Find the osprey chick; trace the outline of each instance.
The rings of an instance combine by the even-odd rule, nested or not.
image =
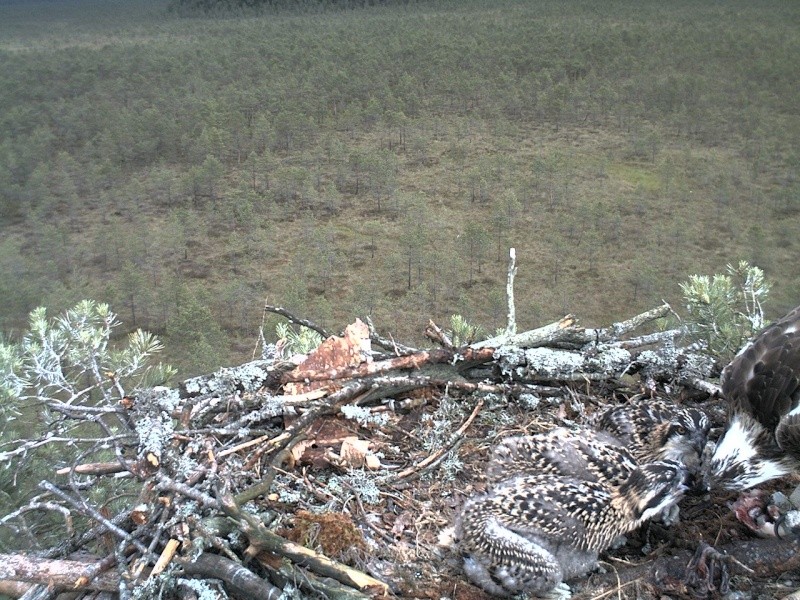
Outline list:
[[[568,597],[569,591],[563,581],[586,574],[596,566],[599,553],[607,549],[616,538],[632,530],[678,501],[686,489],[687,471],[678,462],[662,461],[633,468],[625,479],[617,487],[604,479],[553,473],[518,475],[500,482],[486,494],[468,500],[456,521],[455,534],[464,562],[465,572],[472,581],[491,594],[504,597],[525,592],[542,595]]]
[[[695,408],[678,405],[672,402],[656,399],[641,399],[625,404],[611,407],[593,417],[590,421],[591,426],[609,434],[630,450],[637,462],[644,463],[660,460],[669,460],[676,461],[686,466],[691,472],[699,469],[711,425],[706,414]]]

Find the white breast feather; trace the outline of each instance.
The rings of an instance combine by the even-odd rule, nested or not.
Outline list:
[[[752,428],[747,427],[737,415],[731,423],[730,427],[716,448],[712,461],[712,469],[714,473],[721,474],[735,465],[745,465],[745,474],[738,483],[737,487],[746,488],[752,487],[760,483],[784,476],[792,471],[787,466],[773,460],[758,459],[758,452],[754,444],[755,433]]]

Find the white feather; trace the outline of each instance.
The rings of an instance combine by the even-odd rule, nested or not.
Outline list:
[[[724,478],[725,472],[741,467],[743,472],[737,475],[734,481],[722,481],[722,486],[734,489],[747,489],[769,480],[781,477],[791,472],[787,465],[779,461],[765,459],[758,456],[758,450],[755,444],[756,436],[760,433],[761,425],[754,421],[736,415],[715,450],[712,460],[712,475]]]

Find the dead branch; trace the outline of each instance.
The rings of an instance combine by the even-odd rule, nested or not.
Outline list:
[[[298,317],[286,309],[281,307],[265,304],[264,309],[264,313],[272,313],[282,316],[294,324],[302,326],[315,331],[320,334],[324,339],[334,335],[312,321]]]
[[[511,336],[503,335],[488,339],[471,345],[472,350],[480,350],[488,348],[496,349],[505,346],[510,346],[522,348],[530,348],[548,344],[558,339],[563,335],[563,331],[572,326],[576,323],[576,318],[571,315],[567,315],[558,321],[534,330],[524,332]]]
[[[73,560],[67,560],[45,559],[34,556],[21,554],[0,554],[0,580],[8,580],[49,585],[72,589],[96,590],[117,592],[119,585],[119,580],[116,574],[106,572],[97,574],[92,577],[87,577],[86,573],[92,568],[92,563]]]
[[[332,578],[358,590],[372,593],[379,592],[385,593],[389,588],[386,584],[373,578],[366,574],[334,561],[319,553],[289,541],[268,530],[258,518],[241,510],[231,496],[223,495],[220,499],[224,513],[237,522],[240,530],[246,535],[251,545],[248,552],[251,556],[264,551],[277,554],[311,570],[317,574]]]
[[[182,561],[182,566],[185,573],[189,575],[199,575],[210,578],[222,580],[228,589],[238,596],[254,600],[277,600],[283,593],[282,589],[277,588],[255,574],[244,566],[224,557],[206,552],[200,555],[193,561]]]
[[[368,600],[376,595],[363,593],[329,578],[318,577],[308,571],[296,566],[288,561],[280,561],[280,566],[277,568],[265,561],[261,561],[261,565],[269,572],[272,579],[297,586],[301,589],[331,600]]]
[[[394,356],[399,356],[416,353],[420,350],[400,343],[395,340],[382,337],[377,332],[370,318],[366,316],[366,320],[370,334],[370,340],[377,345],[391,352]]]
[[[124,472],[126,470],[124,466],[117,462],[104,462],[100,463],[94,463],[82,464],[71,467],[62,468],[57,470],[55,474],[62,475],[66,475],[72,472],[85,475],[106,475]]]
[[[515,248],[511,247],[509,253],[509,262],[506,288],[508,308],[507,317],[507,323],[505,335],[510,338],[516,334],[517,325],[516,324],[516,315],[514,297],[514,280],[517,272]]]
[[[0,581],[0,596],[4,595],[13,598],[20,598],[34,586],[28,583],[8,580],[9,581]]]
[[[493,351],[490,347],[479,350],[472,348],[466,348],[462,350],[452,350],[444,348],[440,348],[376,362],[365,362],[356,367],[332,368],[319,372],[299,370],[285,374],[281,383],[297,382],[328,381],[346,379],[361,379],[393,371],[419,369],[426,365],[433,364],[451,364],[462,361],[472,364],[486,362],[492,360]]]
[[[146,555],[147,551],[146,547],[136,540],[126,531],[116,525],[105,517],[96,509],[84,501],[72,497],[51,483],[45,480],[39,483],[39,487],[47,491],[61,499],[82,514],[100,523],[110,532],[116,535],[123,540],[136,546],[139,551]]]
[[[425,329],[425,336],[441,346],[449,350],[455,350],[455,346],[450,338],[433,320],[429,320],[428,324]]]

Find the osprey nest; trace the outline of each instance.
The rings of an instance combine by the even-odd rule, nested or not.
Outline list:
[[[731,509],[738,491],[702,488],[703,447],[692,464],[664,448],[668,436],[695,428],[714,443],[727,425],[727,407],[715,383],[721,367],[701,352],[681,345],[681,330],[657,330],[652,323],[670,313],[667,304],[606,328],[584,328],[571,316],[531,331],[516,333],[511,315],[506,333],[484,341],[455,340],[431,321],[424,333],[434,343],[430,349],[411,348],[386,337],[358,320],[336,336],[276,306],[264,309],[319,332],[325,341],[301,357],[269,345],[259,360],[183,382],[177,389],[120,390],[118,404],[101,413],[76,406],[61,413],[76,424],[77,451],[57,464],[28,503],[0,520],[30,550],[6,552],[0,561],[0,594],[28,598],[182,599],[377,598],[479,599],[513,589],[494,580],[508,571],[492,571],[498,547],[491,519],[503,522],[502,536],[530,513],[546,532],[561,532],[560,517],[539,519],[528,500],[548,497],[548,509],[571,518],[569,506],[588,506],[583,490],[591,480],[591,510],[603,511],[609,499],[602,534],[580,530],[576,537],[593,546],[589,563],[566,569],[553,591],[576,598],[775,598],[792,591],[791,582],[800,580],[800,562],[792,539],[761,538]],[[688,419],[682,426],[647,422],[606,417],[609,410],[629,406],[671,406]],[[751,496],[747,517],[768,520],[775,491],[791,496],[791,480],[773,480]],[[548,443],[561,450],[566,442],[583,453],[576,463],[547,458]],[[33,514],[47,517],[47,536],[32,529]],[[653,458],[638,458],[638,444],[655,444]],[[605,430],[616,440],[630,440],[608,451]],[[669,518],[649,518],[654,507],[668,509]],[[21,456],[36,449],[36,440],[29,440]],[[548,555],[558,566],[558,547]]]

